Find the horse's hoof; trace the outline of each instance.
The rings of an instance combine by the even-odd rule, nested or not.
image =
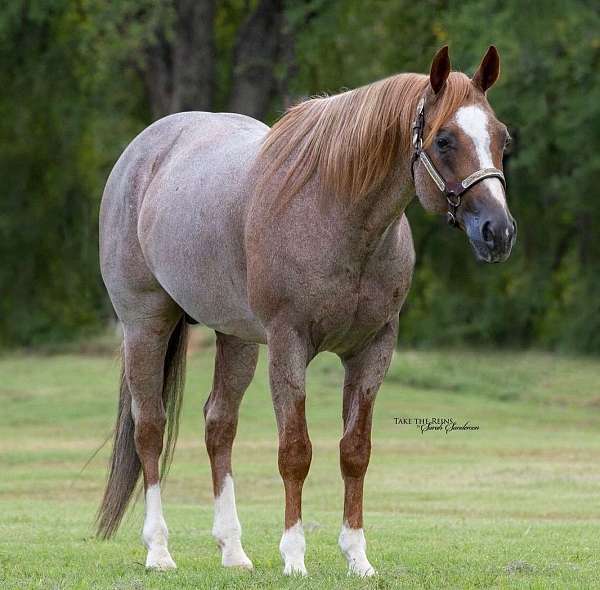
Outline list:
[[[285,564],[283,574],[287,576],[306,576],[308,575],[307,571],[303,562],[290,562]]]
[[[248,570],[253,570],[254,568],[252,561],[244,554],[237,556],[227,556],[223,555],[222,560],[222,566],[230,568],[240,568]]]
[[[177,566],[167,550],[162,548],[161,549],[149,551],[147,557],[146,564],[146,568],[150,570],[161,571],[165,571],[177,568]]]
[[[376,570],[372,567],[368,561],[361,563],[353,563],[349,566],[348,575],[363,577],[371,577],[376,575]]]
[[[244,551],[240,541],[238,540],[226,544],[224,543],[219,543],[222,558],[221,562],[223,567],[235,567],[249,570],[253,570],[253,564]]]
[[[253,571],[254,567],[252,562],[249,560],[246,562],[233,563],[221,564],[225,567],[230,568],[236,568],[248,571]]]

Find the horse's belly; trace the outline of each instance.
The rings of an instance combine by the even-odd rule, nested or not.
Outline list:
[[[223,250],[216,252],[212,258],[205,252],[201,254],[199,249],[194,263],[189,265],[185,277],[177,284],[172,285],[172,296],[191,317],[200,323],[222,333],[234,335],[245,340],[266,343],[266,336],[262,325],[252,312],[248,303],[245,285],[245,269],[241,268],[241,260],[232,258],[231,254]],[[165,283],[170,283],[169,279],[165,279]]]
[[[219,247],[219,243],[206,237],[197,239],[193,247],[187,250],[174,248],[165,248],[165,252],[169,252],[168,260],[164,257],[152,256],[150,262],[153,273],[161,285],[186,313],[198,322],[220,332],[237,336],[245,340],[265,342],[266,338],[261,324],[251,311],[247,300],[242,262],[227,246]]]

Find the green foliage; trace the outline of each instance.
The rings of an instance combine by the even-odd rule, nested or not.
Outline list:
[[[298,69],[291,87],[301,97],[360,85],[399,71],[426,71],[435,48],[449,42],[454,67],[472,73],[489,43],[497,44],[502,58],[502,80],[489,92],[492,104],[515,138],[513,154],[506,160],[510,206],[519,224],[519,239],[508,263],[491,267],[476,264],[464,237],[425,215],[415,203],[409,210],[419,264],[402,322],[402,340],[417,344],[533,345],[600,352],[600,241],[600,211],[595,202],[600,168],[600,16],[593,3],[585,0],[523,3],[516,0],[421,1],[349,0],[288,2],[288,20],[296,33],[295,52]],[[104,181],[122,149],[151,119],[143,76],[147,44],[153,42],[158,25],[168,31],[173,19],[173,0],[125,0],[115,3],[92,0],[15,0],[0,7],[0,176],[3,190],[0,208],[0,345],[37,343],[63,339],[96,329],[111,313],[97,270],[97,211]],[[231,81],[231,60],[237,29],[257,2],[233,0],[219,3],[215,21],[217,109],[224,108]]]
[[[11,2],[0,10],[0,34],[3,41],[0,53],[0,134],[2,138],[0,155],[3,196],[0,208],[0,282],[2,297],[0,304],[0,345],[9,343],[24,344],[60,339],[95,328],[109,312],[98,271],[97,242],[97,213],[104,181],[116,156],[146,120],[142,90],[134,70],[135,63],[128,58],[146,37],[143,22],[151,29],[157,10],[138,2],[107,3],[55,1]]]

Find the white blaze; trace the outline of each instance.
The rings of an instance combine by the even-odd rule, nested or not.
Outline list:
[[[300,519],[295,525],[285,530],[280,543],[280,552],[284,561],[284,575],[299,574],[303,576],[308,575],[304,563],[305,548],[306,548],[304,533]]]
[[[456,122],[463,132],[471,138],[474,144],[479,163],[479,169],[486,168],[495,167],[492,158],[490,147],[491,142],[488,127],[488,115],[481,107],[473,105],[462,107],[456,112],[455,118]],[[506,206],[506,202],[504,190],[501,181],[496,178],[489,178],[482,181],[484,185],[488,188],[490,194],[504,206]]]
[[[160,569],[169,569],[177,567],[170,555],[167,547],[168,539],[168,530],[163,516],[160,489],[159,485],[156,484],[148,487],[145,500],[145,520],[142,534],[142,538],[148,550],[146,563],[146,567]]]
[[[233,480],[230,474],[227,474],[224,479],[223,487],[219,495],[215,498],[214,507],[214,522],[212,532],[213,536],[217,541],[222,553],[222,565],[226,567],[241,567],[249,569],[253,569],[253,564],[247,556],[244,551],[241,544],[241,526],[238,518],[236,506]]]
[[[373,576],[376,572],[366,557],[366,542],[363,529],[354,529],[349,527],[345,522],[339,536],[339,545],[341,550],[348,562],[349,568],[348,573],[357,575],[363,577]]]

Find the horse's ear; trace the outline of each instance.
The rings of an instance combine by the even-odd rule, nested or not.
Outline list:
[[[434,57],[431,65],[430,74],[430,83],[435,95],[440,91],[447,79],[451,69],[450,59],[448,53],[448,46],[446,45],[439,50]]]
[[[500,58],[497,50],[495,46],[491,45],[484,56],[478,69],[472,79],[473,84],[483,92],[485,93],[498,79],[500,72]]]

